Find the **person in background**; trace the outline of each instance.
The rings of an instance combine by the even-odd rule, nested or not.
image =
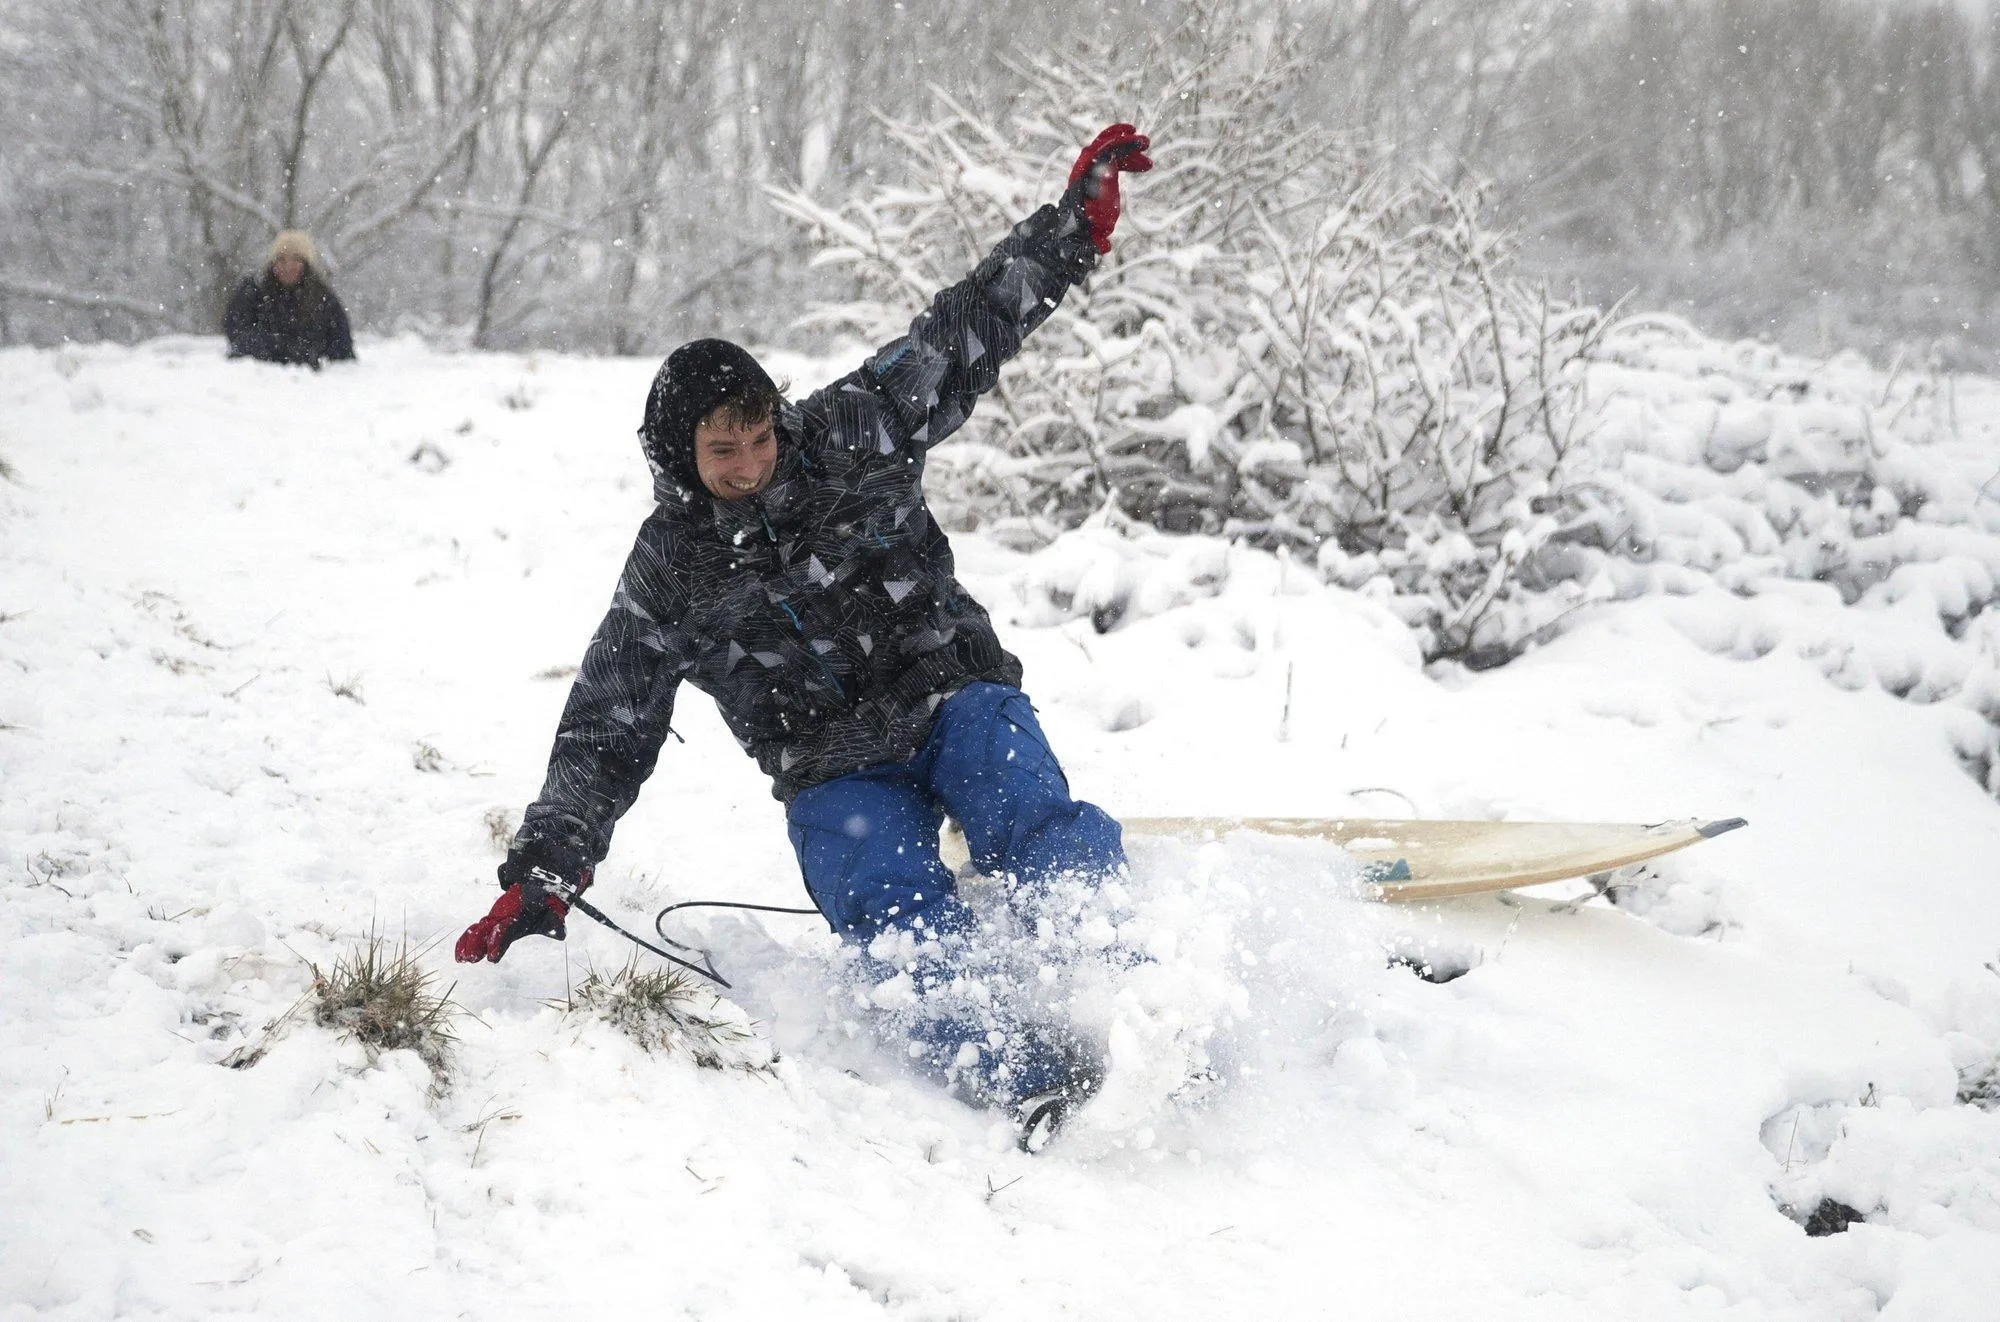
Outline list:
[[[274,363],[305,365],[317,370],[323,361],[351,360],[355,358],[347,313],[321,273],[313,240],[302,230],[282,231],[272,244],[269,262],[261,273],[243,278],[233,293],[225,313],[224,328],[230,357],[249,357]]]

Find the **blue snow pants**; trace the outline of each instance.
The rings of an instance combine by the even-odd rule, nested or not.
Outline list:
[[[976,947],[982,930],[938,855],[938,831],[946,813],[960,825],[980,873],[1009,879],[1009,896],[1030,895],[1058,877],[1097,883],[1123,867],[1124,855],[1119,824],[1094,805],[1075,800],[1025,693],[1008,686],[976,681],[943,700],[923,748],[908,762],[875,766],[814,786],[795,797],[788,810],[788,832],[814,903],[841,937],[864,948],[887,930],[913,933],[947,966],[930,970],[930,978],[949,977],[951,960]],[[1022,1020],[1004,993],[975,1015],[957,1012],[915,1017],[906,1030],[931,1072],[969,1084],[972,1092],[995,1101],[1013,1102],[1069,1080],[1076,1063],[1048,1036]]]

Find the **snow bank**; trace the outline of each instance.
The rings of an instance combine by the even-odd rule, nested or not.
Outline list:
[[[715,950],[760,1038],[730,1069],[706,1069],[562,1007],[585,971],[623,965],[622,942],[589,924],[469,970],[428,949],[464,1011],[444,1079],[408,1053],[370,1054],[292,1014],[311,977],[370,929],[445,941],[489,903],[497,841],[537,786],[567,673],[600,613],[648,495],[632,435],[652,363],[436,354],[408,340],[366,344],[360,365],[313,374],[228,362],[204,340],[0,355],[0,660],[0,1199],[0,1317],[540,1315],[658,1311],[727,1318],[1352,1316],[1985,1318],[2000,1281],[2000,1125],[1989,1086],[2000,1051],[2000,809],[1963,767],[1990,719],[1978,662],[1991,575],[1978,487],[2000,417],[1993,386],[1958,382],[1958,438],[1897,459],[1927,501],[1843,542],[1894,566],[1859,592],[1778,570],[1725,583],[1731,564],[1794,553],[1819,497],[1761,469],[1780,442],[1834,474],[1852,455],[1839,409],[1782,424],[1789,396],[1747,395],[1701,345],[1628,366],[1627,439],[1684,540],[1544,647],[1495,672],[1427,671],[1392,606],[1273,555],[1092,525],[1031,556],[960,535],[961,568],[1001,625],[1079,791],[1124,814],[1242,812],[1648,820],[1744,814],[1752,827],[1626,878],[1607,901],[1580,884],[1403,909],[1359,902],[1338,850],[1242,835],[1198,845],[1139,840],[1120,935],[1152,960],[1078,981],[1079,1012],[1111,1041],[1119,1067],[1102,1104],[1041,1159],[1012,1152],[1003,1126],[914,1077],[861,1026],[831,938],[808,918],[715,917],[684,929]],[[670,897],[799,902],[778,808],[703,698],[685,698],[672,746],[601,873],[601,903],[636,926]],[[1846,1234],[1809,1239],[1794,1218],[1828,1197],[1864,1213]],[[1739,407],[1708,441],[1698,396]],[[785,360],[781,374],[811,385],[839,366]],[[1906,388],[1840,369],[1874,398]]]

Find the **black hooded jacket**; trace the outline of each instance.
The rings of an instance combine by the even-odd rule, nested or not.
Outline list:
[[[322,361],[354,359],[349,319],[338,298],[315,270],[309,266],[296,284],[286,287],[268,268],[260,275],[243,278],[233,293],[225,313],[224,329],[231,357],[247,356],[269,362],[318,367]]]
[[[544,789],[526,815],[514,849],[567,875],[604,857],[614,826],[655,766],[683,680],[713,697],[736,739],[772,778],[778,799],[867,766],[906,760],[920,749],[942,696],[975,679],[1019,684],[1020,663],[1000,646],[986,611],[957,583],[951,547],[926,507],[921,484],[927,452],[961,424],[1007,360],[1097,261],[1084,220],[1047,205],[1019,224],[969,276],[941,293],[909,329],[851,373],[778,413],[779,458],[772,480],[755,496],[738,501],[714,500],[693,476],[691,421],[661,435],[660,381],[642,434],[655,476],[656,507],[641,527],[608,613],[588,647],[559,725]]]

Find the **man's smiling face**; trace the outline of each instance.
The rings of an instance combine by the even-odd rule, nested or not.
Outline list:
[[[745,425],[726,408],[717,410],[697,424],[693,438],[697,474],[710,493],[721,500],[738,500],[755,494],[769,482],[775,470],[777,451],[774,416]]]

